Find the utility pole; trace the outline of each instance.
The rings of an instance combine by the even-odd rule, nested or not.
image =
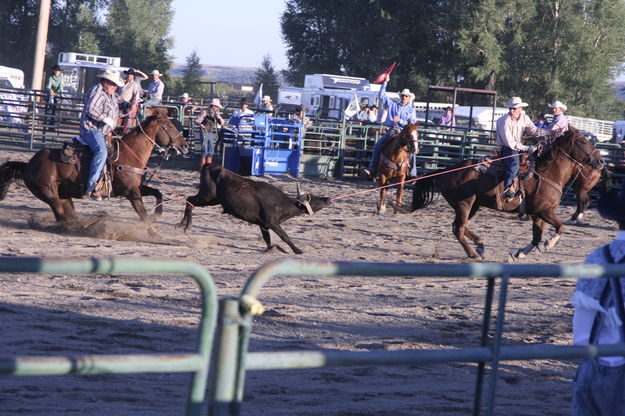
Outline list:
[[[42,88],[46,46],[47,42],[48,28],[51,4],[51,0],[41,0],[40,4],[38,24],[36,39],[32,77],[31,88],[41,90]]]

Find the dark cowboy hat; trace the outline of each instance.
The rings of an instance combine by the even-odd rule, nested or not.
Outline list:
[[[241,98],[240,103],[241,105],[246,104],[250,105],[249,104],[249,102],[247,98],[246,97],[242,97],[244,98]]]
[[[129,69],[122,71],[125,73],[123,74],[130,75],[135,75],[135,72],[134,68],[127,68]]]
[[[614,191],[608,192],[601,195],[598,201],[598,210],[601,216],[609,220],[624,221],[625,223],[625,180],[623,180],[620,192]]]
[[[57,64],[54,65],[50,67],[52,68],[50,68],[53,72],[56,71],[60,71],[62,70],[60,66]]]

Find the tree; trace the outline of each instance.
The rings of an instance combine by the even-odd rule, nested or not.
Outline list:
[[[172,39],[168,36],[173,16],[173,12],[171,8],[171,0],[110,0],[105,26],[106,30],[101,43],[102,47],[102,52],[110,56],[120,56],[123,65],[138,68],[144,71],[150,71],[157,68],[162,74],[170,70],[172,59],[167,53],[172,45]]]
[[[262,83],[263,86],[263,94],[271,96],[275,101],[277,97],[279,87],[278,76],[272,64],[270,55],[265,55],[261,63],[261,67],[255,72],[253,83],[256,91]]]
[[[182,81],[183,90],[191,96],[198,97],[203,93],[204,89],[203,85],[201,84],[203,72],[200,62],[200,58],[196,50],[193,50],[191,54],[186,59],[187,67],[183,70]]]

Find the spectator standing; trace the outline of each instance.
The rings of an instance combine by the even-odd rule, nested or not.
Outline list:
[[[377,123],[378,121],[378,109],[376,105],[372,105],[370,106],[369,115],[369,119],[368,121],[372,123]]]
[[[46,94],[46,101],[48,105],[46,107],[46,113],[52,116],[47,119],[46,125],[52,125],[56,124],[56,117],[55,117],[57,106],[61,101],[64,90],[64,82],[61,68],[58,64],[51,67],[52,74],[48,78],[45,88]],[[50,127],[49,130],[54,131],[56,127]]]
[[[273,107],[271,97],[268,95],[266,95],[262,97],[261,104],[259,108],[261,110],[269,112],[273,112]]]
[[[573,297],[571,302],[575,309],[573,317],[573,342],[577,345],[605,345],[625,342],[625,315],[623,297],[624,278],[578,279]],[[612,416],[625,414],[624,390],[625,382],[625,356],[603,356],[594,358],[587,358],[581,361],[576,373],[573,386],[573,416],[603,415]],[[600,215],[607,220],[616,221],[619,230],[614,240],[609,244],[596,249],[585,259],[585,264],[596,264],[605,265],[625,262],[625,180],[619,192],[614,191],[601,195],[598,201],[598,210]]]
[[[155,106],[161,103],[164,91],[165,85],[161,79],[160,80],[161,75],[159,71],[155,69],[151,73],[153,78],[153,82],[149,85],[146,93],[147,97],[146,106],[151,107]]]
[[[210,103],[208,109],[201,112],[198,116],[195,121],[199,126],[200,136],[202,143],[202,150],[200,164],[200,171],[205,163],[211,164],[214,153],[214,145],[217,138],[218,126],[223,126],[225,123],[219,111],[222,107],[218,98],[213,98]]]
[[[243,97],[240,102],[240,108],[234,111],[227,123],[238,127],[241,117],[247,115],[253,115],[254,113],[249,107],[249,103],[245,97]]]

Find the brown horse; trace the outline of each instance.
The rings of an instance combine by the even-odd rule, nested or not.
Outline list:
[[[514,257],[524,257],[540,245],[542,238],[544,224],[548,223],[555,228],[555,233],[540,248],[549,249],[555,245],[563,232],[563,224],[555,213],[562,195],[562,186],[573,178],[579,166],[591,166],[597,169],[603,168],[604,162],[600,154],[588,140],[574,128],[570,128],[569,132],[555,140],[543,154],[537,158],[533,176],[523,180],[521,185],[525,192],[524,209],[533,219],[533,237],[531,243],[516,253]],[[442,174],[417,181],[413,193],[413,210],[419,209],[429,204],[434,194],[433,184],[437,184],[440,192],[455,211],[455,217],[452,228],[454,234],[470,258],[483,257],[484,249],[483,239],[467,228],[468,222],[482,206],[493,209],[505,211],[516,211],[521,204],[521,195],[509,201],[500,199],[503,189],[502,176],[491,175],[469,167],[479,161],[467,159],[448,170],[468,167],[444,174],[445,170],[438,171]],[[465,234],[477,245],[477,252],[466,242]]]
[[[112,196],[123,196],[128,198],[141,220],[147,221],[148,217],[141,196],[153,196],[157,199],[156,215],[162,214],[162,194],[156,189],[142,185],[146,165],[154,147],[165,147],[178,153],[188,153],[188,144],[166,115],[160,113],[156,113],[119,140],[119,157],[113,162],[112,179]],[[75,164],[62,161],[62,149],[43,148],[34,155],[28,163],[11,161],[0,166],[0,201],[5,198],[10,184],[16,179],[23,179],[29,190],[38,198],[50,206],[58,222],[68,221],[76,217],[72,198],[82,198],[86,176],[82,171],[89,169],[89,162],[82,161],[82,170]]]
[[[408,123],[401,131],[400,133],[392,135],[381,152],[377,170],[378,176],[379,186],[383,187],[380,191],[380,198],[377,207],[377,215],[383,215],[385,211],[385,199],[388,189],[386,186],[392,178],[398,178],[399,186],[396,195],[396,206],[401,207],[403,203],[403,197],[405,180],[408,174],[410,162],[409,157],[409,153],[418,153],[418,123]]]
[[[565,223],[576,225],[583,225],[582,219],[586,208],[590,205],[591,199],[589,192],[599,181],[603,173],[607,180],[607,171],[604,169],[598,169],[588,165],[583,165],[578,168],[578,173],[574,175],[572,186],[576,193],[576,202],[577,206],[576,210],[570,219]]]

